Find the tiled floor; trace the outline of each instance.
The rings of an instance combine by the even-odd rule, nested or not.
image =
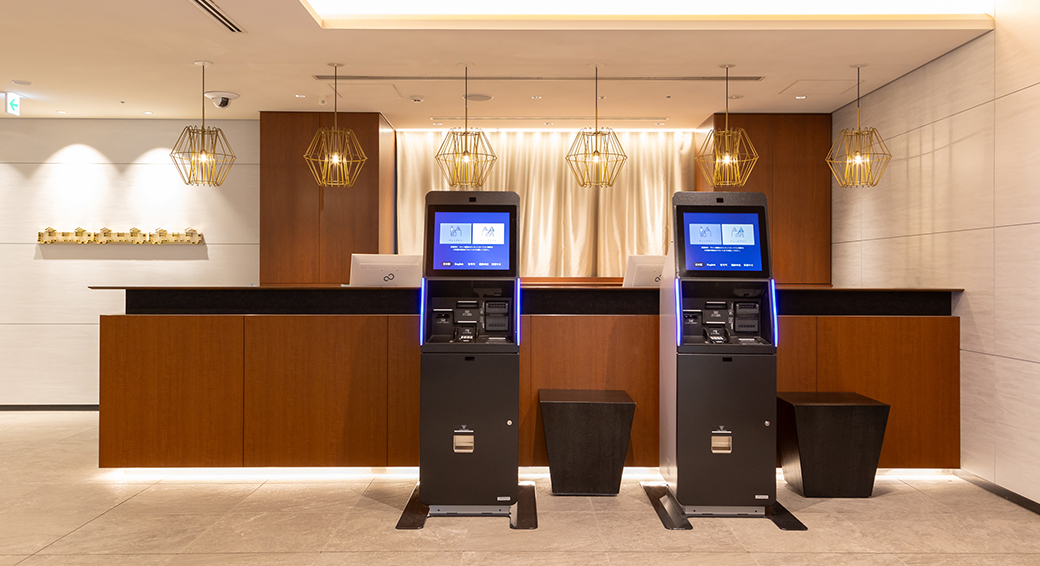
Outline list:
[[[96,467],[97,413],[0,412],[0,566],[124,564],[143,565],[253,565],[420,564],[424,566],[491,564],[737,566],[818,565],[1040,566],[1040,517],[951,475],[879,476],[873,497],[866,500],[803,499],[778,483],[779,500],[810,528],[807,532],[781,532],[766,519],[693,519],[693,531],[664,531],[636,481],[626,481],[618,498],[551,497],[547,480],[538,480],[539,530],[511,531],[505,518],[431,518],[422,531],[395,531],[394,526],[415,481],[391,477],[326,477],[265,472],[185,474],[100,470]]]

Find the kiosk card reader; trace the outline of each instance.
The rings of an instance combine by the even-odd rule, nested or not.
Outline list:
[[[660,471],[681,516],[763,516],[776,500],[776,357],[777,327],[765,196],[757,193],[681,192],[673,196],[674,241],[661,277],[660,442]]]
[[[397,528],[420,528],[427,515],[475,515],[510,516],[513,528],[532,528],[529,514],[534,512],[533,486],[525,496],[518,485],[520,296],[517,223],[519,198],[515,192],[442,192],[427,193],[423,278],[420,290],[420,423],[419,484]]]

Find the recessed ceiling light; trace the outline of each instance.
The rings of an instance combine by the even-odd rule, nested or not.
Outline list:
[[[66,114],[67,112],[63,110],[60,110],[55,112],[58,114]]]
[[[606,98],[606,96],[599,96],[598,98],[601,100]]]
[[[656,123],[655,124],[655,125],[660,126],[662,126],[666,124],[663,122],[658,122]]]
[[[803,100],[807,98],[806,96],[802,95],[800,96],[796,96],[795,98],[799,100]]]
[[[150,111],[144,111],[143,114],[147,115],[151,115],[154,113]]]
[[[667,99],[671,99],[672,97],[671,95],[667,95],[666,98]]]
[[[440,122],[436,122],[434,123],[433,124],[433,125],[438,126],[439,126],[443,124]]]
[[[739,94],[735,94],[730,96],[730,99],[741,99],[745,96],[740,94]]]
[[[27,86],[31,86],[32,82],[31,81],[23,80],[12,80],[12,83],[16,85]]]
[[[303,94],[296,94],[295,97],[298,98],[304,98],[307,96]]]
[[[546,122],[543,124],[548,125],[553,125],[553,122]]]
[[[540,99],[543,97],[539,96],[531,96],[532,99]]]
[[[488,94],[480,93],[471,93],[464,96],[464,98],[470,101],[479,102],[489,101],[492,100],[493,96]]]

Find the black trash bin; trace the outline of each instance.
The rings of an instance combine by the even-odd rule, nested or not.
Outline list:
[[[635,411],[635,401],[623,390],[584,390],[540,389],[539,396],[553,495],[618,495]]]

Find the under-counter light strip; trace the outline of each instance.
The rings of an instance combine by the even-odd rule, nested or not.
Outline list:
[[[301,0],[325,20],[345,17],[436,20],[447,19],[500,19],[520,16],[529,19],[611,19],[623,17],[702,16],[802,16],[825,15],[860,16],[994,14],[994,0],[876,0],[866,3],[837,3],[830,0],[788,0],[782,3],[771,0],[743,0],[738,3],[690,2],[686,0],[643,0],[639,2],[605,4],[598,0],[529,0],[525,2],[491,3],[481,0],[458,0],[448,3],[433,3],[423,0],[384,0],[375,4],[344,0]]]

